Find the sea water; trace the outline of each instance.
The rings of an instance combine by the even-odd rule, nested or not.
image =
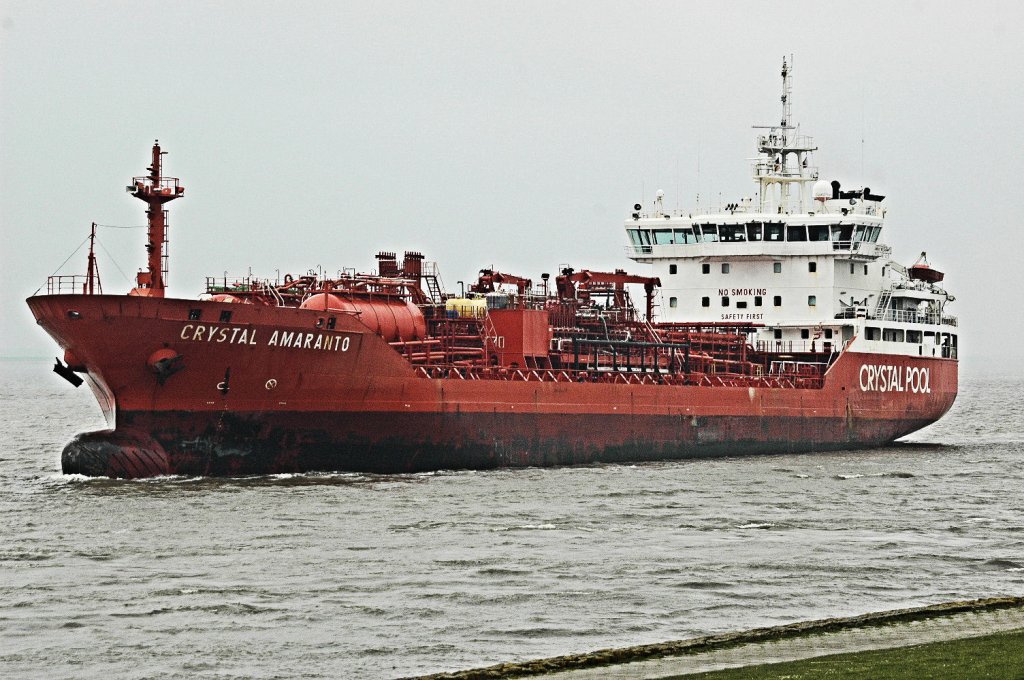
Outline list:
[[[894,446],[839,453],[726,458],[669,463],[402,475],[318,474],[229,479],[180,478],[128,481],[62,476],[59,451],[75,433],[105,426],[90,393],[54,377],[46,361],[0,361],[0,481],[0,672],[4,677],[89,678],[392,678],[798,621],[978,597],[1024,594],[1024,379],[964,380],[954,409],[942,421]]]

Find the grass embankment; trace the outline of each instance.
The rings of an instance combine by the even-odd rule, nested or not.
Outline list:
[[[954,640],[892,649],[833,655],[803,660],[676,676],[680,680],[954,680],[1024,680],[1024,631],[1012,631],[982,637]]]

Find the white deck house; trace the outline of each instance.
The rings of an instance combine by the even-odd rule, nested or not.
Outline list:
[[[790,124],[790,71],[783,61],[783,114],[780,124],[761,128],[757,140],[759,157],[753,164],[753,175],[759,186],[758,200],[749,198],[703,213],[664,210],[664,194],[659,190],[651,210],[637,204],[626,224],[629,258],[650,265],[662,284],[657,315],[659,321],[761,324],[751,340],[774,349],[835,352],[852,340],[857,351],[955,358],[957,353],[957,319],[946,313],[946,304],[955,299],[938,285],[943,276],[923,263],[908,268],[890,260],[891,248],[883,243],[885,214],[884,199],[867,188],[845,192],[838,182],[822,182],[811,162],[812,140]]]

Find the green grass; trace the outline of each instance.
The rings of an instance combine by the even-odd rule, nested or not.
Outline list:
[[[688,680],[958,680],[1024,680],[1024,630],[894,649],[834,655],[792,662],[770,664],[673,677]]]

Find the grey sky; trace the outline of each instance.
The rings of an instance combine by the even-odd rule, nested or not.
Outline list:
[[[413,2],[184,2],[3,2],[0,6],[0,274],[6,294],[0,302],[0,356],[52,356],[54,345],[34,324],[23,302],[85,237],[90,224],[143,225],[143,204],[123,192],[131,176],[144,173],[151,144],[158,137],[167,152],[166,173],[182,178],[187,196],[170,205],[171,294],[192,297],[201,292],[204,275],[303,272],[311,267],[371,269],[376,250],[419,249],[438,263],[449,290],[486,265],[535,277],[560,265],[645,270],[625,259],[622,223],[632,204],[664,188],[668,206],[692,207],[697,193],[715,203],[755,194],[747,160],[754,154],[752,126],[778,119],[781,56],[795,54],[793,117],[816,139],[821,176],[888,195],[888,241],[906,265],[926,249],[933,265],[945,271],[961,323],[964,373],[1022,371],[1024,327],[1011,274],[1022,265],[1019,159],[1024,148],[1024,11],[1018,3],[831,3]],[[144,265],[142,230],[101,230],[100,268],[107,293],[130,287],[106,253],[129,275]],[[84,250],[62,271],[84,272]]]

